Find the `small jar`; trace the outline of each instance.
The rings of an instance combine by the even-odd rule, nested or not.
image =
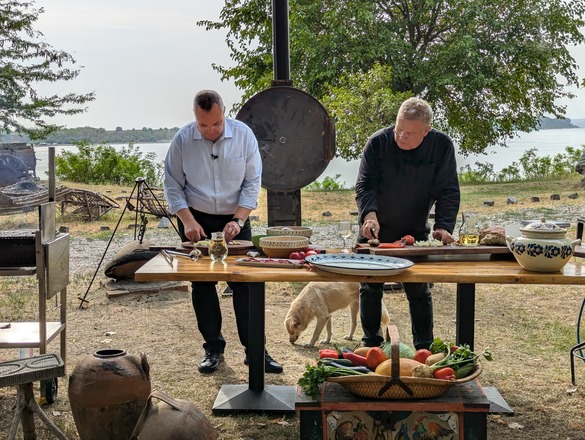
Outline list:
[[[215,261],[220,262],[224,261],[228,254],[228,249],[223,232],[213,232],[212,235],[211,241],[209,245],[209,254],[212,260]]]
[[[478,246],[480,237],[479,231],[477,213],[462,213],[462,223],[459,232],[459,244],[465,246]]]

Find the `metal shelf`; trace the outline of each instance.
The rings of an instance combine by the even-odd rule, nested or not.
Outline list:
[[[39,322],[11,322],[9,328],[1,328],[5,323],[0,323],[0,344],[0,348],[41,348],[41,342]],[[61,331],[65,329],[65,324],[58,322],[46,322],[46,344],[50,343]]]

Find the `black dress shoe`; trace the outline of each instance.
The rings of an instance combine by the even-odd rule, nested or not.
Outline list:
[[[219,365],[224,359],[223,353],[206,352],[199,364],[198,369],[200,373],[209,373],[213,372],[217,369]]]
[[[278,363],[265,351],[265,371],[266,373],[270,373],[279,374],[283,372],[283,366]],[[249,365],[247,353],[244,359],[244,364]]]

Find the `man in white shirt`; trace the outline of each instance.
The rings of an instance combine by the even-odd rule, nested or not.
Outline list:
[[[195,120],[179,130],[173,139],[165,160],[165,196],[171,212],[179,218],[179,231],[184,241],[196,242],[211,236],[212,232],[223,231],[227,242],[234,239],[251,240],[251,226],[248,218],[251,211],[257,208],[261,184],[262,164],[257,141],[251,129],[242,122],[225,117],[225,107],[221,98],[215,91],[203,90],[195,96],[194,105]],[[199,365],[199,372],[208,373],[215,371],[222,361],[226,342],[221,332],[222,316],[215,282],[192,282],[192,300],[199,329],[205,341],[203,345],[205,354]],[[233,304],[240,341],[247,351],[249,322],[249,293],[259,284],[227,282],[233,292]],[[281,373],[283,368],[265,352],[265,371],[269,373]],[[247,353],[243,363],[248,364]]]

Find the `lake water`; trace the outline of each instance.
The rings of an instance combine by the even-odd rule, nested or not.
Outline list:
[[[489,149],[486,155],[471,155],[467,157],[458,154],[457,158],[458,170],[465,165],[470,165],[473,169],[476,162],[491,163],[495,172],[497,172],[513,163],[518,161],[524,152],[532,148],[537,148],[536,156],[552,156],[559,153],[564,153],[567,146],[578,148],[585,146],[585,128],[573,128],[571,129],[563,129],[545,130],[528,133],[519,133],[517,138],[509,142],[508,148]],[[339,182],[343,183],[345,187],[352,187],[355,183],[360,160],[347,161],[341,158],[334,158],[318,179],[319,181],[328,176],[333,177],[340,175]],[[169,144],[165,143],[139,143],[138,145],[144,154],[154,152],[160,161],[164,160]],[[37,168],[37,175],[42,179],[46,178],[47,167],[48,147],[34,147],[38,159]],[[77,151],[77,146],[56,146],[55,150],[57,155],[64,150]],[[126,144],[116,144],[112,145],[118,147],[126,146]]]

